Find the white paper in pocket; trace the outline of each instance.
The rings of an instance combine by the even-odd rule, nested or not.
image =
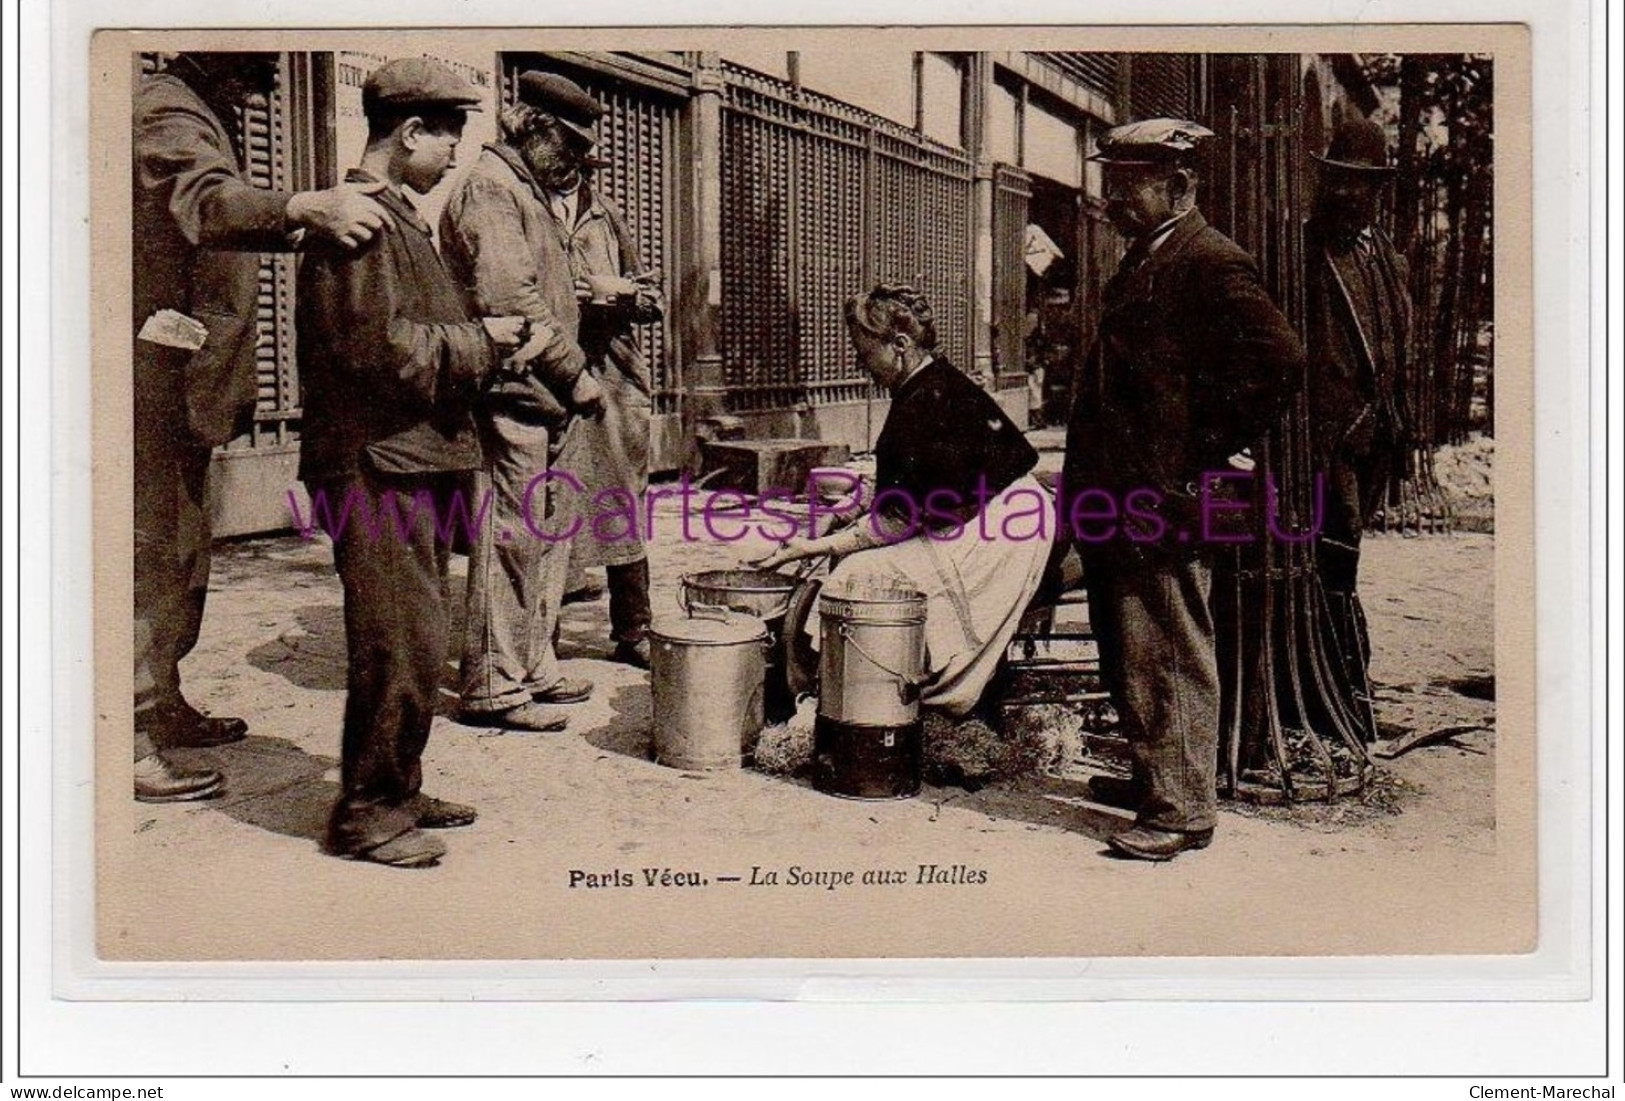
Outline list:
[[[148,318],[138,333],[138,339],[160,345],[194,351],[202,349],[209,331],[202,323],[191,317],[171,309],[161,309]]]

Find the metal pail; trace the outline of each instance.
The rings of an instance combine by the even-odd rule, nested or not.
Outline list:
[[[912,590],[848,588],[834,592],[827,585],[820,596],[821,636],[819,715],[839,722],[875,726],[901,726],[917,721],[919,709],[919,691],[924,669],[925,596]]]
[[[679,600],[685,611],[698,606],[722,607],[756,616],[765,621],[782,618],[798,581],[793,577],[770,570],[735,569],[708,571],[683,576]]]
[[[920,789],[923,753],[919,702],[924,673],[924,631],[926,600],[918,591],[892,589],[831,591],[826,587],[818,602],[821,617],[820,696],[814,735],[814,786],[824,793],[859,799],[892,799],[913,796]]]
[[[650,629],[655,761],[673,768],[693,770],[737,769],[752,750],[763,725],[763,696],[767,630],[758,618],[725,610],[696,608],[691,618],[659,618]]]
[[[770,647],[765,672],[764,717],[767,723],[787,722],[795,713],[794,694],[789,690],[780,648],[772,643],[782,635],[785,614],[798,581],[794,577],[773,571],[756,569],[733,569],[702,572],[683,576],[678,601],[685,611],[694,614],[696,610],[711,607],[725,608],[755,616],[763,620],[769,632]]]

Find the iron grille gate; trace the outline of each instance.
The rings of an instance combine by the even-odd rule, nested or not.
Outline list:
[[[854,361],[841,317],[844,298],[881,280],[906,281],[920,287],[932,301],[941,352],[962,366],[969,363],[971,312],[969,276],[972,257],[972,167],[966,155],[856,108],[741,68],[727,66],[722,135],[722,355],[730,410],[747,412],[865,400],[878,394]]]
[[[994,167],[993,256],[994,291],[993,315],[996,320],[995,349],[999,371],[1006,374],[1025,371],[1026,265],[1023,247],[1032,184],[1026,173],[1015,167],[999,164]]]

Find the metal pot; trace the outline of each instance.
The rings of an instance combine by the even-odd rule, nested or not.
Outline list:
[[[721,607],[756,616],[765,621],[776,619],[784,615],[797,580],[793,577],[770,570],[748,569],[704,571],[683,577],[678,599],[685,612],[700,606]]]
[[[763,725],[763,694],[768,633],[764,624],[755,617],[726,610],[696,607],[691,618],[662,618],[650,628],[655,760],[670,767],[693,770],[737,769],[752,750]]]
[[[819,599],[821,638],[819,715],[834,721],[872,726],[903,726],[917,721],[924,666],[925,596],[912,590],[852,590],[833,592],[826,586]]]
[[[820,695],[814,734],[814,786],[824,793],[856,799],[892,799],[912,797],[920,790],[923,759],[923,732],[918,710],[924,676],[924,628],[926,605],[924,595],[908,590],[868,590],[832,592],[827,587],[819,601],[821,624]]]

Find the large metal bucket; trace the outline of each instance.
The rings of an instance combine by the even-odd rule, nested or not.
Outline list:
[[[912,590],[880,589],[832,591],[827,585],[820,596],[821,638],[819,715],[836,721],[878,726],[907,724],[918,720],[920,683],[924,667],[925,596]]]
[[[650,629],[655,761],[667,766],[689,770],[737,769],[751,752],[763,726],[763,690],[768,631],[756,617],[724,610],[696,608],[692,618],[660,618]]]
[[[748,569],[733,569],[702,572],[683,576],[679,600],[685,611],[702,606],[721,607],[752,615],[766,621],[782,618],[798,580],[793,577],[770,570]]]
[[[783,633],[784,618],[793,592],[798,583],[796,578],[775,571],[755,569],[733,569],[702,572],[683,576],[678,603],[690,614],[707,607],[718,607],[756,616],[766,624],[771,639],[765,674],[764,717],[767,723],[785,722],[795,714],[794,694],[789,689],[780,648],[771,642]]]
[[[821,623],[820,690],[815,735],[814,787],[829,794],[862,799],[891,799],[911,796],[919,792],[923,752],[919,702],[924,673],[925,596],[912,590],[882,589],[831,591],[826,587],[819,600]]]

